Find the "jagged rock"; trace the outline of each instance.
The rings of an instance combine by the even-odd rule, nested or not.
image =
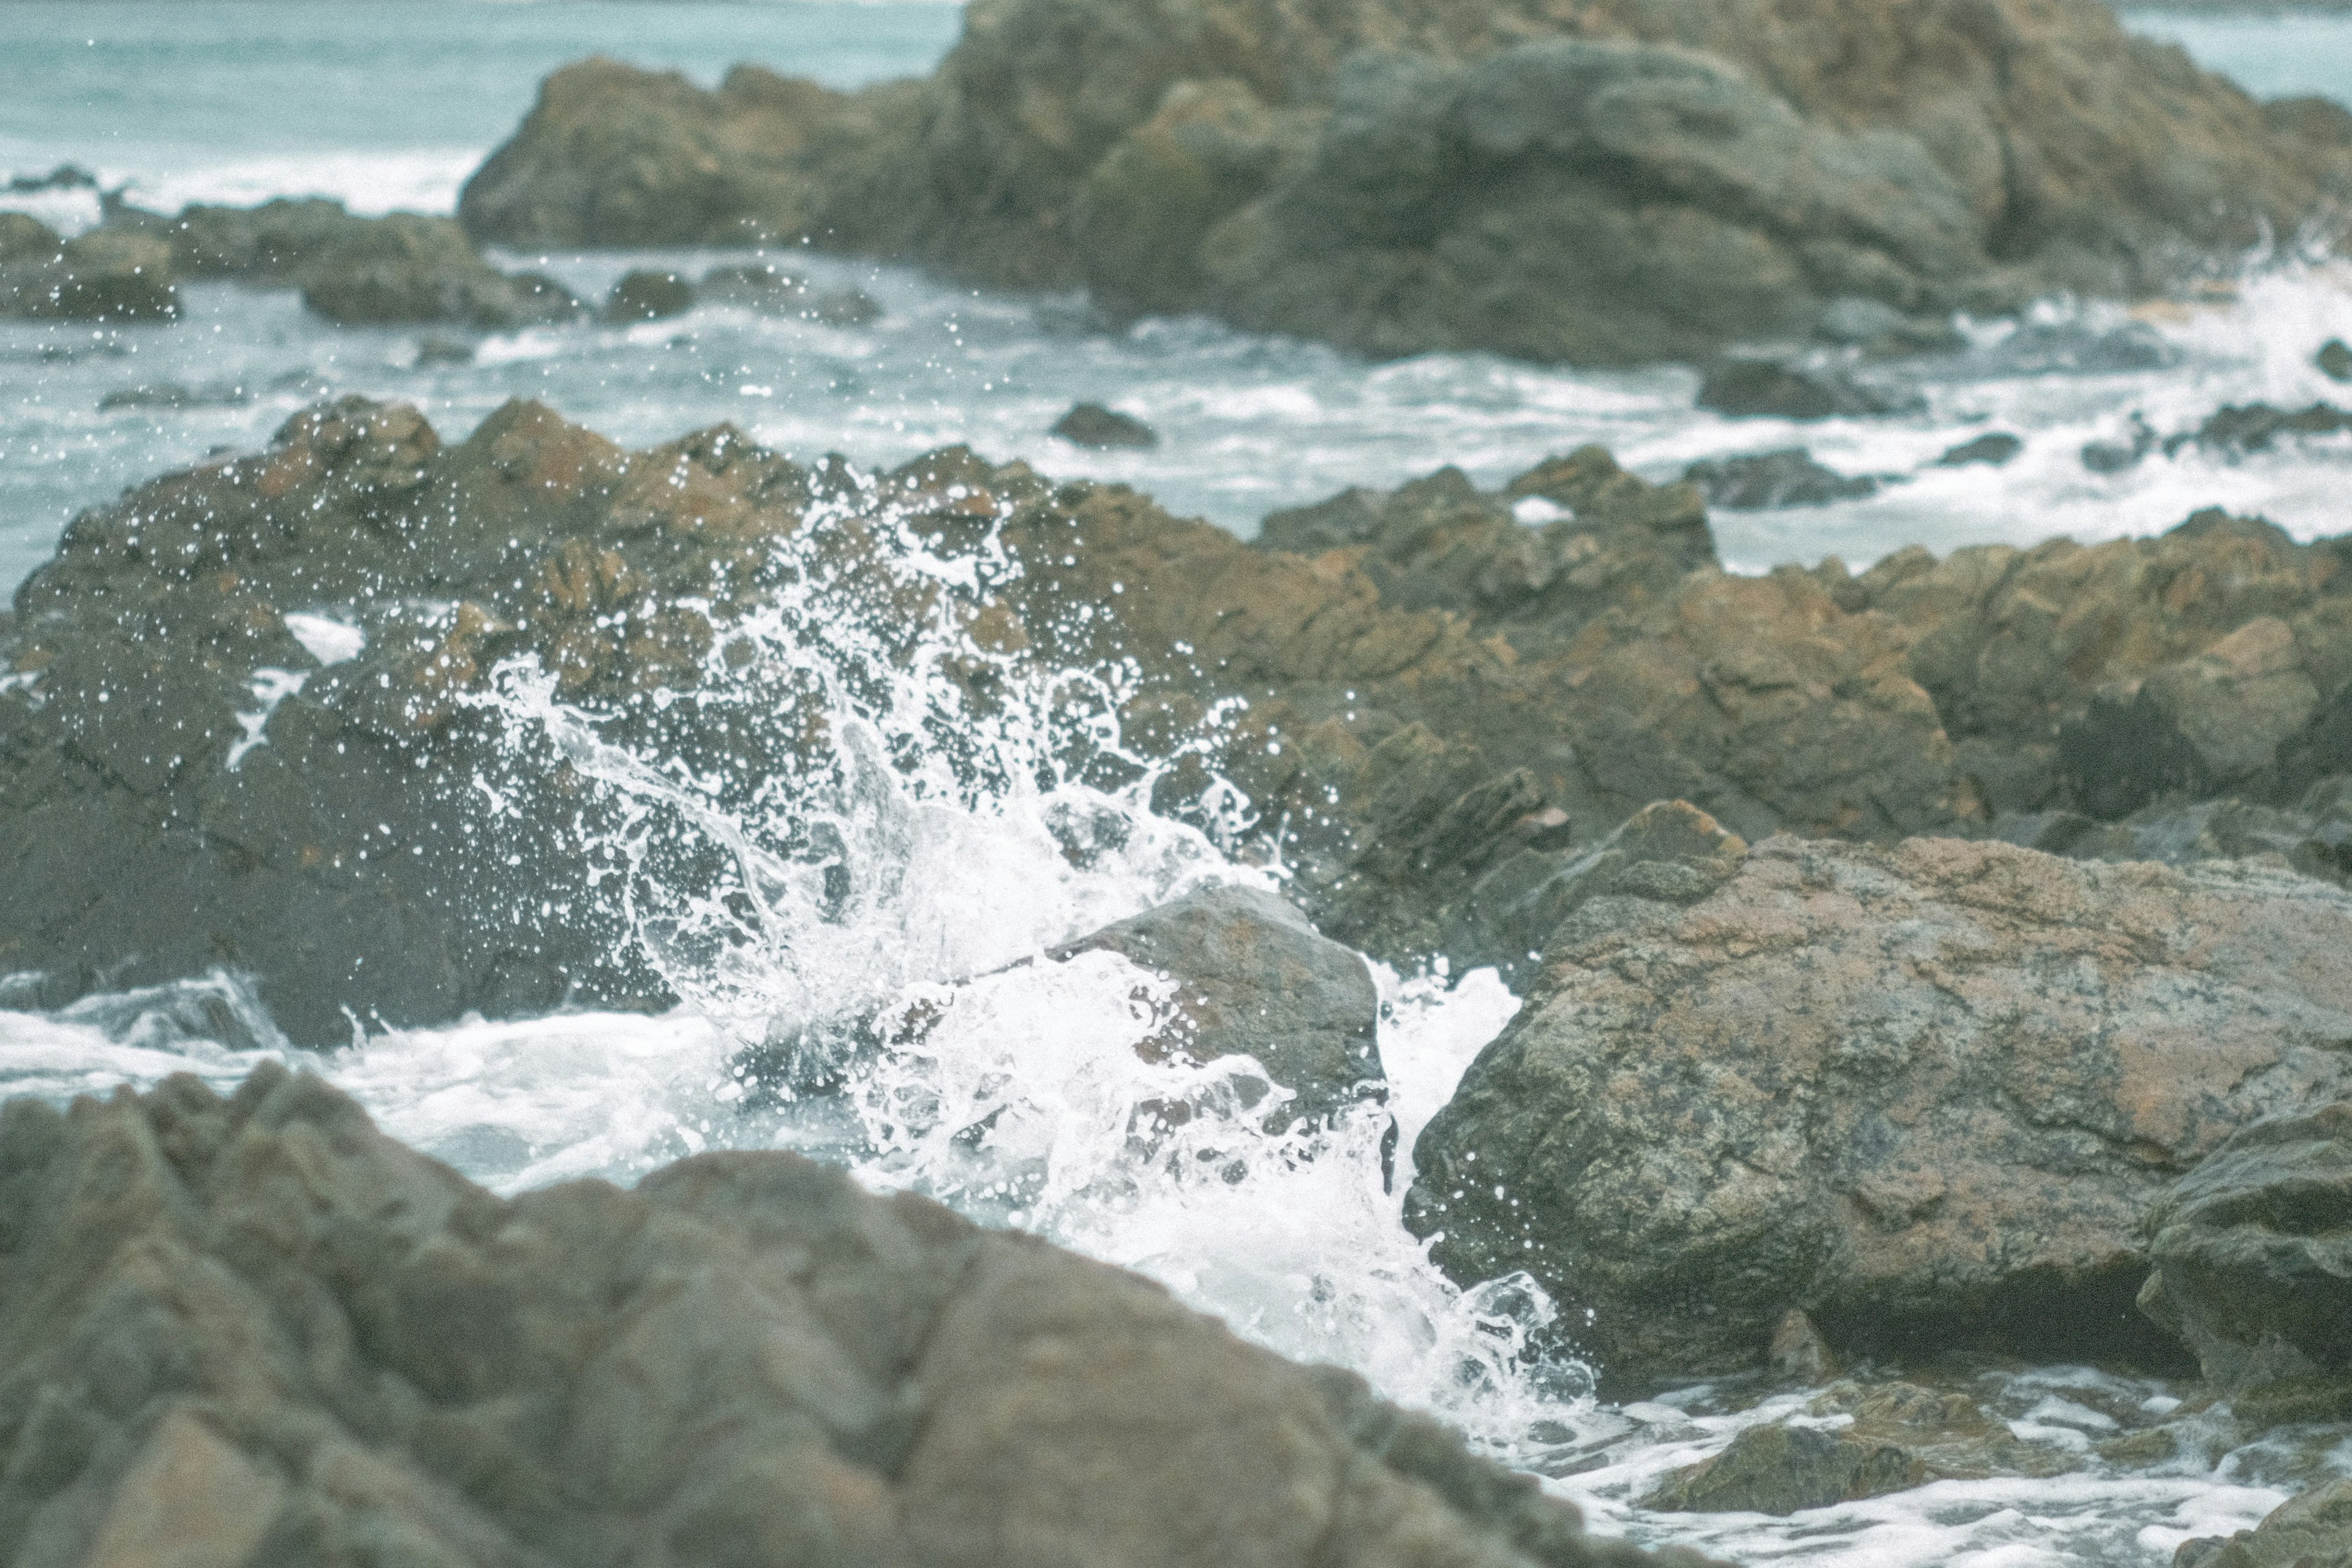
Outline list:
[[[693,307],[696,298],[693,284],[677,273],[659,269],[633,269],[621,278],[611,289],[602,313],[607,322],[625,323],[665,319],[684,314]]]
[[[1845,476],[1815,461],[1804,447],[1696,462],[1685,469],[1683,481],[1698,486],[1711,505],[1728,510],[1760,510],[1825,505],[1842,500],[1864,499],[1877,492],[1882,482],[1874,476]]]
[[[2352,347],[2340,339],[2331,339],[2320,348],[2315,357],[2315,364],[2331,379],[2339,382],[2352,382]]]
[[[1948,468],[1982,464],[1994,467],[2005,466],[2022,451],[2025,442],[2020,437],[2008,432],[1992,432],[1955,446],[1936,458],[1936,466]]]
[[[1294,907],[1276,894],[1230,884],[1204,889],[1065,944],[1047,955],[1059,962],[1087,952],[1112,952],[1178,983],[1168,1014],[1151,1037],[1151,1049],[1203,1062],[1233,1056],[1251,1056],[1279,1084],[1296,1093],[1286,1114],[1317,1118],[1386,1090],[1377,1045],[1379,996],[1359,954],[1320,935]]]
[[[2209,1381],[2224,1393],[2242,1393],[2287,1380],[2352,1380],[2352,1258],[2346,1250],[2352,1219],[2352,1104],[2338,1103],[2263,1121],[2241,1129],[2180,1179],[2149,1215],[2151,1273],[2139,1300],[2144,1311],[2189,1345]]]
[[[2142,1224],[2172,1179],[2253,1118],[2352,1089],[2352,978],[2336,956],[2352,936],[2352,895],[2280,869],[2084,865],[2001,845],[1917,838],[1887,849],[1780,837],[1757,846],[1722,886],[1687,906],[1633,890],[1589,901],[1553,935],[1526,1005],[1420,1138],[1406,1218],[1446,1269],[1467,1280],[1527,1268],[1567,1305],[1593,1314],[1580,1338],[1617,1388],[1759,1365],[1784,1313],[1803,1310],[1842,1354],[1994,1345],[2011,1354],[2163,1359],[2173,1352],[2130,1304],[2147,1267]]]
[[[1077,446],[1095,448],[1150,449],[1158,446],[1158,436],[1146,422],[1092,402],[1075,405],[1054,424],[1049,433]]]
[[[985,1231],[921,1197],[867,1195],[840,1173],[788,1152],[702,1154],[652,1173],[629,1192],[590,1180],[500,1200],[376,1131],[358,1106],[319,1080],[267,1065],[226,1100],[189,1077],[59,1110],[26,1100],[0,1110],[3,1378],[0,1529],[25,1562],[594,1563],[628,1560],[985,1565],[1370,1563],[1503,1568],[1697,1568],[1697,1557],[1586,1539],[1576,1509],[1468,1449],[1433,1419],[1381,1404],[1349,1373],[1286,1363],[1171,1301],[1158,1286],[1016,1234]]]
[[[1888,9],[1859,0],[1773,0],[1730,13],[1704,0],[1550,7],[1527,0],[1466,8],[1416,0],[1360,0],[1303,11],[1178,1],[999,0],[969,13],[963,37],[931,79],[843,95],[741,67],[717,90],[595,59],[557,72],[520,131],[470,181],[460,212],[475,234],[515,245],[700,243],[780,237],[915,261],[1003,286],[1091,289],[1115,310],[1209,310],[1248,325],[1326,338],[1379,354],[1476,349],[1581,363],[1708,357],[1740,341],[1804,339],[1870,307],[1895,314],[1892,353],[1948,344],[1913,324],[2018,307],[2053,292],[2127,296],[2163,289],[2197,252],[2238,255],[2264,230],[2292,233],[2345,177],[2348,153],[2292,115],[2280,120],[2171,47],[2127,37],[2103,9],[1997,0],[1988,7]]]

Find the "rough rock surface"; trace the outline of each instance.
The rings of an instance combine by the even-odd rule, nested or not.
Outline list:
[[[1116,308],[1202,310],[1384,353],[1469,348],[1589,363],[1706,355],[1738,339],[1849,337],[1858,308],[1916,321],[1960,307],[2007,309],[2052,288],[2113,296],[2162,288],[2184,258],[2292,229],[2345,180],[2352,152],[2292,112],[2276,116],[2173,47],[2127,37],[2105,7],[2082,0],[1884,6],[1868,0],[1618,0],[1566,9],[1528,0],[1355,0],[1305,10],[1247,0],[989,0],[932,79],[845,95],[741,67],[717,90],[594,59],[551,77],[530,118],[469,182],[460,214],[476,235],[520,245],[697,243],[747,237],[796,238],[929,263],[1001,285],[1090,288]]]
[[[2143,1310],[2189,1345],[2210,1383],[2223,1392],[2242,1392],[2286,1380],[2352,1378],[2352,1104],[2340,1103],[2259,1121],[2238,1131],[2179,1181],[2150,1215],[2152,1273],[2141,1296]]]
[[[377,1132],[356,1105],[316,1079],[265,1067],[226,1100],[189,1077],[58,1110],[22,1100],[0,1110],[0,1540],[25,1568],[79,1563],[867,1564],[1398,1564],[1635,1568],[1648,1554],[1583,1536],[1575,1509],[1484,1459],[1432,1420],[1381,1404],[1352,1373],[1297,1366],[1246,1345],[1146,1281],[1016,1235],[985,1232],[923,1198],[868,1196],[838,1173],[788,1153],[705,1154],[656,1172],[630,1192],[592,1180],[500,1200]]]
[[[2000,845],[1919,838],[1885,849],[1779,837],[1756,847],[1732,879],[1688,905],[1629,892],[1588,902],[1554,933],[1527,1005],[1419,1139],[1408,1221],[1458,1278],[1485,1279],[1522,1266],[1592,1318],[1583,1341],[1618,1384],[1759,1364],[1784,1313],[1803,1310],[1841,1352],[2001,1342],[2011,1352],[2162,1358],[2171,1352],[2131,1306],[2147,1268],[2142,1224],[2173,1180],[2251,1120],[2352,1089],[2352,973],[2340,960],[2352,932],[2352,896],[2281,870],[2089,866]]]
[[[1311,1117],[1327,1114],[1356,1100],[1385,1094],[1377,1041],[1380,998],[1360,955],[1319,934],[1288,901],[1260,889],[1226,885],[1202,889],[1056,948],[1047,956],[1059,961],[1085,952],[1113,952],[1178,982],[1167,1017],[1153,1037],[1153,1048],[1203,1062],[1230,1056],[1253,1057],[1275,1081],[1297,1094],[1287,1110]]]

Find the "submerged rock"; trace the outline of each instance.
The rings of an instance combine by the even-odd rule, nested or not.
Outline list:
[[[1997,1344],[2010,1353],[2162,1361],[2175,1352],[2130,1304],[2148,1265],[2142,1225],[2176,1176],[2253,1118],[2352,1089],[2352,979],[2336,957],[2352,935],[2352,895],[2278,869],[2085,865],[2000,845],[1916,838],[1889,850],[1779,837],[1756,847],[1729,880],[1687,905],[1633,889],[1587,902],[1552,937],[1525,1006],[1420,1138],[1406,1217],[1448,1270],[1467,1280],[1526,1267],[1566,1304],[1593,1313],[1580,1339],[1618,1387],[1759,1365],[1784,1313],[1801,1309],[1842,1354]]]
[[[621,278],[612,288],[602,313],[606,322],[625,323],[666,319],[681,315],[691,310],[697,298],[691,282],[677,273],[659,269],[633,269]]]
[[[1708,369],[1697,396],[1697,406],[1736,417],[1777,417],[1808,421],[1840,416],[1867,416],[1908,412],[1920,405],[1917,396],[1883,388],[1859,378],[1838,364],[1740,357],[1725,360]]]
[[[25,1100],[0,1110],[0,1184],[8,1195],[0,1337],[8,1346],[0,1533],[49,1562],[244,1561],[599,1563],[620,1560],[981,1565],[1377,1563],[1580,1568],[1701,1561],[1586,1539],[1575,1508],[1484,1458],[1431,1418],[1381,1404],[1352,1373],[1286,1363],[1171,1301],[1159,1286],[1016,1234],[985,1231],[921,1197],[867,1195],[840,1173],[788,1152],[704,1154],[656,1171],[630,1190],[575,1181],[503,1201],[384,1136],[340,1092],[268,1065],[225,1100],[191,1077],[58,1110]]]
[[[1960,467],[1979,464],[2000,468],[2012,460],[2023,450],[2024,443],[2021,437],[2008,432],[1992,432],[1950,447],[1936,459],[1936,467]]]
[[[1079,447],[1097,448],[1150,449],[1157,447],[1160,438],[1146,422],[1096,403],[1076,404],[1055,422],[1049,433]]]
[[[2330,379],[2339,382],[2352,382],[2352,345],[2348,345],[2341,339],[2331,339],[2317,351],[2314,363]]]
[[[1685,470],[1683,481],[1698,486],[1710,504],[1727,510],[1762,510],[1827,505],[1841,500],[1864,499],[1877,492],[1882,481],[1874,476],[1845,476],[1815,461],[1804,447],[1695,462]]]

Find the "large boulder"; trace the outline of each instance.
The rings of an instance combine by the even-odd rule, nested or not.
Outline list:
[[[1465,348],[1595,363],[1696,356],[1755,337],[1850,341],[1853,320],[1888,318],[1914,341],[1955,307],[2008,309],[2051,289],[2128,296],[2163,288],[2199,254],[2232,254],[2315,213],[2352,171],[2352,152],[2311,115],[2273,114],[2173,47],[2131,37],[2093,0],[1886,6],[1862,0],[1618,0],[1565,10],[1529,0],[1355,0],[1303,10],[1245,0],[984,0],[933,79],[844,95],[742,67],[717,90],[594,59],[551,77],[530,119],[470,182],[461,213],[476,235],[520,245],[697,243],[750,236],[799,239],[913,260],[1003,286],[1091,289],[1115,309],[1195,310],[1389,353]]]
[[[1527,1005],[1419,1139],[1407,1221],[1457,1278],[1475,1280],[1524,1267],[1589,1320],[1582,1342],[1617,1387],[1755,1366],[1789,1310],[1807,1312],[1837,1351],[1868,1353],[1997,1343],[2013,1352],[2162,1360],[2178,1352],[2132,1307],[2149,1259],[2142,1226],[2175,1178],[2252,1119],[2345,1093],[2352,1079],[2340,1043],[2352,1036],[2352,894],[2278,869],[2084,865],[2003,845],[1917,838],[1888,849],[1780,837],[1758,846],[1728,881],[1686,904],[1636,885],[1584,904],[1552,935]]]
[[[787,1152],[707,1154],[659,1170],[628,1192],[592,1180],[501,1200],[376,1131],[360,1108],[318,1080],[266,1066],[226,1100],[189,1077],[59,1110],[26,1100],[0,1110],[2,1408],[0,1533],[24,1564],[78,1563],[786,1563],[866,1565],[1477,1564],[1479,1568],[1638,1568],[1650,1555],[1583,1535],[1576,1509],[1467,1449],[1434,1420],[1381,1404],[1349,1373],[1298,1366],[1249,1346],[1142,1279],[1013,1234],[985,1231],[921,1197],[867,1195],[839,1173]]]

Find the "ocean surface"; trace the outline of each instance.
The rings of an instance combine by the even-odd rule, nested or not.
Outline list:
[[[1191,1127],[1217,1162],[1137,1161],[1124,1131],[1135,1105],[1175,1092],[1214,1100],[1215,1082],[1133,1055],[1150,979],[1105,956],[1003,970],[1006,963],[1210,881],[1265,879],[1207,834],[1152,816],[1140,800],[1046,781],[985,795],[927,786],[887,768],[844,833],[861,876],[893,889],[846,929],[811,919],[768,970],[674,978],[689,1004],[666,1017],[581,1015],[373,1036],[311,1062],[403,1136],[502,1191],[590,1173],[623,1179],[702,1147],[790,1144],[1144,1272],[1284,1352],[1357,1366],[1390,1396],[1433,1407],[1585,1503],[1599,1530],[1696,1544],[1741,1563],[2161,1565],[2182,1539],[2246,1527],[2318,1473],[2352,1473],[2352,1446],[2286,1438],[2234,1447],[2219,1424],[2154,1470],[2115,1467],[2092,1444],[2171,1415],[2186,1389],[2077,1368],[1983,1366],[1968,1384],[2020,1434],[2081,1461],[2053,1479],[1953,1481],[1789,1519],[1646,1514],[1631,1500],[1746,1425],[1798,1411],[1804,1396],[1709,1386],[1622,1408],[1595,1405],[1585,1371],[1528,1348],[1559,1308],[1517,1279],[1465,1291],[1438,1276],[1398,1223],[1370,1117],[1310,1139],[1212,1115]],[[1382,363],[1188,319],[1108,328],[1078,299],[994,297],[837,258],[793,257],[820,283],[865,289],[884,309],[872,325],[842,328],[715,309],[628,329],[583,324],[483,339],[470,363],[433,363],[417,331],[329,329],[286,293],[187,284],[180,323],[131,331],[0,322],[0,590],[38,565],[72,512],[217,447],[250,448],[310,402],[351,392],[415,402],[452,440],[509,396],[529,395],[632,446],[728,420],[787,453],[887,464],[951,441],[1061,474],[1120,479],[1246,535],[1267,510],[1455,463],[1488,482],[1589,440],[1655,479],[1697,459],[1803,443],[1832,468],[1898,479],[1870,501],[1714,517],[1721,552],[1738,570],[1837,554],[1858,565],[1900,547],[2154,532],[2211,503],[2264,514],[2303,538],[2352,528],[2352,441],[2310,442],[2231,461],[2191,447],[2104,476],[2083,466],[2084,445],[2189,427],[2225,403],[2352,401],[2310,363],[2320,342],[2352,333],[2352,268],[2284,240],[2183,308],[2139,314],[2053,300],[2023,328],[1969,322],[1974,351],[1917,381],[1918,415],[1803,426],[1700,413],[1687,370],[1594,375],[1454,354]],[[220,4],[214,0],[0,0],[0,180],[74,162],[150,206],[322,193],[365,210],[450,210],[464,175],[513,127],[547,69],[596,49],[711,80],[742,58],[845,85],[929,70],[954,39],[950,5]],[[231,976],[0,1015],[0,1090],[65,1097],[194,1069],[225,1087],[287,1046]],[[885,993],[917,1002],[971,977],[940,1028],[861,1067],[838,1097],[758,1109],[726,1064],[744,1037]],[[1517,1005],[1494,976],[1378,973],[1391,1103],[1405,1148]],[[2352,92],[2352,17],[2137,17],[2263,93]],[[597,752],[541,687],[518,676],[502,694],[517,735],[571,737],[604,787],[663,796],[662,759]],[[1061,445],[1045,432],[1077,399],[1103,400],[1155,426],[1157,450],[1108,456]],[[1065,858],[1054,826],[1074,811],[1123,817],[1123,847],[1080,869]],[[641,257],[529,256],[592,298]],[[2008,467],[1934,468],[1945,449],[1994,429],[2025,440]],[[69,230],[96,217],[87,192],[0,195]],[[889,713],[842,712],[841,730],[890,750]],[[1052,716],[1040,705],[1003,742],[1041,744]],[[195,405],[163,408],[121,394],[184,387]]]

